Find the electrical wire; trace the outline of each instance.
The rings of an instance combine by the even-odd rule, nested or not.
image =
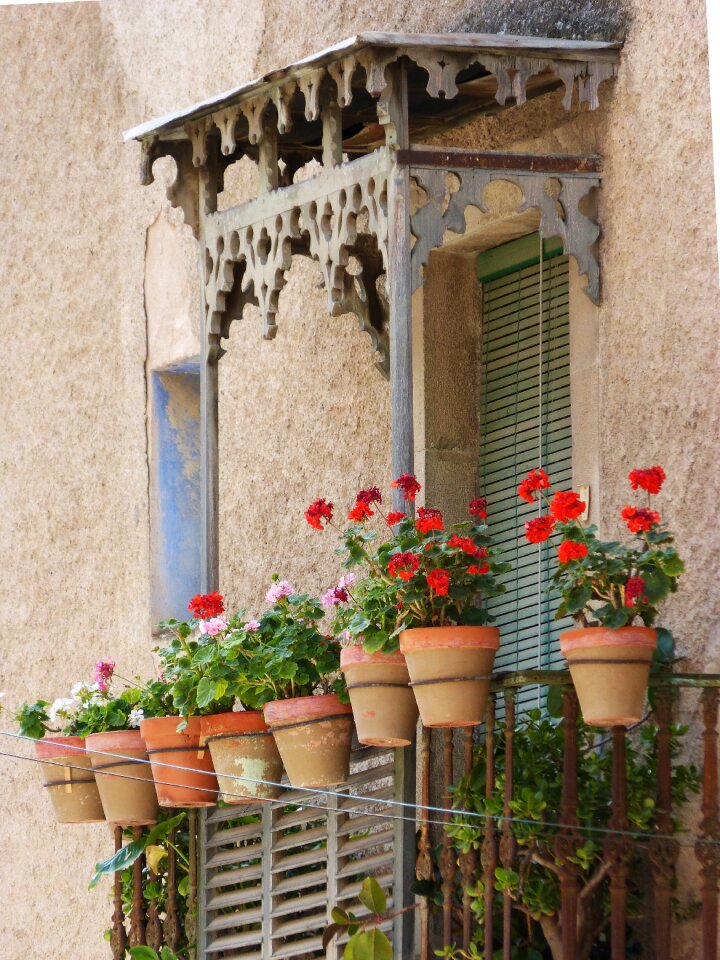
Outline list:
[[[321,796],[359,801],[369,804],[382,804],[447,815],[458,818],[475,818],[485,821],[492,821],[499,825],[506,823],[529,826],[544,830],[572,830],[580,833],[587,832],[645,840],[667,840],[676,842],[680,846],[694,847],[696,840],[710,846],[720,846],[720,840],[696,836],[688,842],[684,842],[674,834],[665,834],[632,830],[621,830],[587,824],[571,825],[558,822],[540,821],[518,817],[428,805],[416,804],[385,798],[366,798],[360,795],[318,788],[303,787],[229,774],[223,776],[228,779],[264,785]],[[278,805],[294,805],[321,810],[327,813],[353,813],[372,816],[383,819],[447,826],[448,820],[442,821],[372,812],[365,809],[354,809],[335,811],[327,807],[300,800],[290,801],[278,798],[265,801]],[[154,761],[64,744],[65,748],[88,754],[125,760],[129,763],[142,763],[181,771],[197,773],[197,768]],[[0,756],[81,770],[86,773],[89,768],[76,766],[47,759],[27,757],[0,751]],[[0,735],[23,741],[38,742],[35,738],[0,730]],[[149,781],[144,778],[102,771],[101,776],[117,776],[124,779]],[[225,791],[211,789],[206,792],[240,797],[240,794],[229,794]],[[169,785],[204,791],[205,788],[170,783]],[[243,801],[256,799],[242,796]]]

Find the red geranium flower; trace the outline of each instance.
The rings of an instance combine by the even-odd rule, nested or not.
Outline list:
[[[388,571],[391,577],[398,577],[406,581],[412,579],[420,564],[420,558],[415,554],[411,552],[404,552],[393,555],[388,564]]]
[[[324,519],[329,522],[332,518],[333,514],[333,506],[332,502],[327,502],[324,498],[320,498],[312,503],[305,512],[306,519],[310,526],[318,530],[323,530],[322,520]]]
[[[397,511],[399,512],[390,511],[386,516],[386,521],[390,526],[394,526],[407,516],[404,512]]]
[[[356,496],[356,501],[369,505],[373,503],[382,503],[382,496],[381,492],[377,486],[373,486],[359,491]]]
[[[442,514],[439,510],[431,508],[420,507],[418,510],[418,518],[415,525],[417,530],[422,534],[426,534],[434,530],[440,531],[444,530]]]
[[[639,598],[640,602],[647,602],[647,598],[643,594],[645,587],[645,582],[643,578],[637,577],[630,577],[627,582],[625,588],[626,606],[634,606],[635,600]]]
[[[426,579],[429,587],[439,596],[446,596],[448,593],[450,578],[448,571],[441,569],[436,569],[429,572]]]
[[[368,503],[360,500],[358,500],[353,508],[348,515],[348,519],[355,522],[362,522],[366,519],[374,515]]]
[[[472,538],[466,537],[461,537],[454,533],[448,540],[448,546],[462,550],[465,553],[471,556],[478,556],[480,553],[480,548],[477,547]]]
[[[580,499],[578,494],[573,491],[565,492],[561,491],[557,491],[554,495],[549,508],[553,516],[559,521],[564,523],[576,519],[582,515],[586,507],[586,503]]]
[[[487,503],[486,498],[476,498],[471,501],[469,505],[469,511],[471,515],[476,516],[482,519],[487,519]]]
[[[488,562],[486,562],[480,566],[473,564],[468,567],[468,574],[475,576],[485,574],[489,572],[490,567]]]
[[[220,616],[225,610],[223,598],[221,594],[216,592],[205,595],[199,594],[192,598],[188,605],[188,610],[192,612],[194,618],[199,619],[208,619]]]
[[[546,489],[550,487],[550,481],[545,471],[538,468],[530,471],[518,487],[518,495],[523,499],[530,503],[535,502],[536,498],[534,495],[539,489]]]
[[[558,546],[558,561],[563,564],[575,560],[581,559],[588,555],[588,549],[585,544],[569,541],[565,541]]]
[[[421,486],[414,475],[404,474],[391,482],[391,487],[402,490],[403,499],[407,501],[414,501],[418,492],[420,491]]]
[[[526,539],[532,543],[540,543],[548,540],[554,529],[556,524],[555,518],[547,515],[546,516],[535,518],[524,523]]]
[[[629,475],[629,479],[633,490],[641,488],[652,494],[658,494],[666,477],[666,474],[661,466],[655,466],[650,468],[632,470]]]
[[[621,517],[626,523],[630,531],[634,533],[642,532],[650,530],[653,525],[660,522],[661,518],[659,513],[645,508],[638,508],[630,506],[626,506],[622,511]]]

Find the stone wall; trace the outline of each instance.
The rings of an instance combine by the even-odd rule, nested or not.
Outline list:
[[[0,690],[7,690],[4,722],[25,697],[62,695],[102,655],[112,655],[126,675],[151,671],[150,557],[146,373],[193,354],[197,327],[194,243],[165,199],[161,172],[151,189],[137,184],[138,147],[120,143],[122,129],[279,66],[362,29],[442,30],[466,10],[460,1],[373,4],[310,0],[106,0],[53,7],[0,7],[0,83],[2,110],[0,218],[4,226],[0,306],[6,373],[0,386],[0,463],[2,579]],[[603,298],[599,311],[599,504],[609,518],[626,502],[625,473],[636,464],[662,463],[669,474],[663,508],[689,561],[689,573],[666,617],[695,666],[720,667],[720,595],[715,585],[715,460],[720,412],[717,366],[719,298],[717,289],[703,0],[638,0],[618,79],[597,114],[563,114],[556,95],[478,122],[453,134],[451,141],[481,148],[600,152],[606,167],[601,199]],[[352,317],[328,318],[315,264],[297,264],[281,297],[278,340],[265,343],[253,311],[235,328],[221,368],[221,577],[231,601],[256,611],[273,570],[314,591],[331,577],[333,543],[306,527],[301,515],[307,500],[323,494],[343,505],[360,483],[387,480],[389,468],[388,387],[372,365],[370,345]],[[93,863],[112,849],[106,827],[56,827],[32,765],[2,759],[5,787],[0,800],[0,953],[7,958],[98,960],[109,955],[102,937],[112,911],[105,890],[85,891]],[[429,324],[453,306],[437,275],[428,283]],[[448,439],[434,409],[427,408],[421,450]],[[451,436],[455,466],[473,447],[461,437]],[[415,376],[426,392],[434,370],[429,365]],[[467,268],[451,264],[462,290]],[[236,194],[249,190],[247,175],[240,173]]]

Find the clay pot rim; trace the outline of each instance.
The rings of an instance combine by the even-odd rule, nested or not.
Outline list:
[[[399,650],[389,653],[379,652],[367,653],[361,644],[355,644],[350,646],[342,647],[340,655],[340,667],[343,672],[351,667],[362,664],[366,664],[394,666],[406,666],[404,654]]]
[[[443,626],[414,628],[400,632],[400,648],[403,654],[411,653],[423,650],[477,648],[497,650],[500,645],[498,628],[491,626],[476,626],[463,625],[459,626]]]
[[[337,694],[325,694],[313,696],[292,698],[271,701],[264,706],[263,710],[266,723],[272,729],[274,724],[286,722],[300,722],[340,714],[352,715],[352,708],[350,704],[341,703]]]
[[[657,646],[657,631],[653,628],[642,626],[628,626],[617,628],[600,626],[577,628],[565,631],[560,636],[560,647],[563,654],[603,647],[636,647],[654,650]]]
[[[141,721],[140,732],[144,741],[153,741],[157,738],[177,737],[196,742],[200,735],[200,727],[201,717],[193,716],[186,718],[187,726],[179,733],[176,728],[181,723],[183,718],[177,715],[163,717],[147,718]]]
[[[229,733],[266,733],[269,729],[264,719],[263,710],[244,710],[246,711],[227,712],[209,715],[201,718],[200,731],[201,743],[205,743],[209,739],[218,734]]]
[[[125,730],[105,731],[87,735],[86,741],[88,745],[92,744],[97,748],[101,748],[101,745],[105,745],[108,750],[112,749],[117,750],[127,749],[144,751],[145,747],[144,741],[141,733],[139,729]],[[89,748],[87,752],[91,752]]]
[[[36,756],[48,758],[51,757],[74,756],[79,758],[87,755],[85,745],[85,738],[77,736],[67,736],[54,734],[50,737],[37,740],[35,745],[36,751]]]

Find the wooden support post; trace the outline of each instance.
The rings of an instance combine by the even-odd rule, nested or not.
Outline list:
[[[388,290],[389,296],[392,476],[414,472],[414,451],[412,373],[411,257],[411,241],[409,208],[410,188],[408,168],[393,161],[388,183]],[[394,156],[397,149],[409,147],[406,65],[401,61],[387,68],[388,85],[378,105],[378,116],[385,128],[387,144]],[[415,865],[415,825],[411,819],[396,821],[394,831],[394,859],[393,900],[395,910],[408,906],[414,901],[410,888],[414,879]],[[395,799],[411,805],[416,802],[416,749],[395,749]],[[399,958],[412,958],[415,920],[412,911],[406,911],[395,918],[393,930],[394,955]],[[406,509],[413,506],[401,500],[401,491],[394,490],[393,509]]]
[[[200,348],[201,352],[200,377],[201,501],[201,591],[205,593],[217,590],[219,586],[219,468],[218,363],[221,353],[219,335],[210,333],[208,311],[204,296],[207,284],[205,247],[206,243],[205,220],[207,214],[214,211],[217,205],[216,175],[209,158],[208,166],[199,170],[199,267],[201,286]]]
[[[322,138],[322,161],[324,167],[329,168],[341,165],[343,160],[342,125],[342,111],[335,93],[325,85],[321,93],[321,115],[323,131]]]

